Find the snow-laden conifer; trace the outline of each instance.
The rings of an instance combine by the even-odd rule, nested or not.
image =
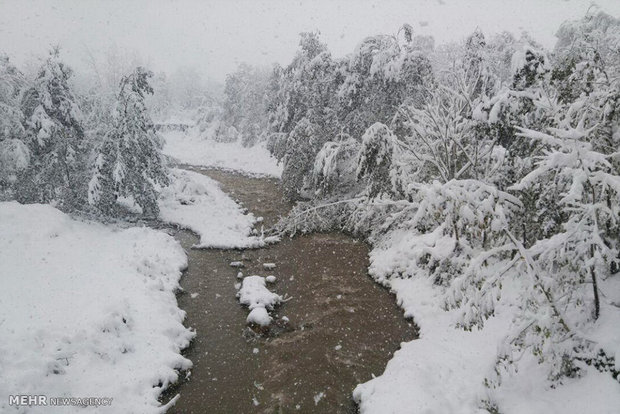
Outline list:
[[[19,71],[9,60],[8,56],[0,54],[0,192],[10,190],[17,178],[17,174],[28,166],[30,159],[30,151],[24,141],[25,133],[23,122],[24,117],[19,104],[20,95],[25,84],[24,76]]]
[[[84,184],[85,159],[84,134],[82,123],[82,114],[77,104],[69,82],[73,71],[61,61],[58,49],[54,49],[43,63],[33,84],[24,94],[21,107],[25,117],[26,140],[31,156],[29,168],[20,176],[20,190],[17,195],[19,200],[25,202],[57,203],[64,208],[76,208],[84,203],[86,196]]]
[[[169,180],[165,161],[161,153],[161,142],[154,129],[153,124],[146,110],[144,101],[147,94],[154,93],[148,81],[152,74],[139,66],[130,74],[121,79],[119,91],[113,113],[113,122],[98,150],[95,160],[94,171],[88,186],[88,201],[106,215],[120,215],[120,202],[135,203],[144,216],[156,216],[158,212],[157,197],[160,186],[168,184]]]

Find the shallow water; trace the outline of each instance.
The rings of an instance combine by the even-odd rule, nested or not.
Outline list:
[[[356,412],[351,394],[356,385],[382,373],[387,362],[403,341],[412,340],[416,334],[414,326],[404,318],[392,295],[367,276],[368,248],[365,243],[341,234],[315,234],[288,239],[263,249],[249,250],[199,250],[190,248],[198,239],[189,232],[180,230],[173,233],[189,253],[189,266],[180,283],[185,290],[178,297],[179,306],[187,312],[186,325],[197,329],[196,339],[184,353],[194,364],[189,377],[167,391],[162,401],[180,392],[181,398],[168,413],[255,413],[288,412],[337,413]],[[264,217],[265,227],[274,224],[278,217],[287,213],[291,206],[283,200],[277,179],[253,178],[233,173],[206,169],[204,173],[220,182],[223,189],[257,216]],[[238,270],[230,267],[229,262],[244,261],[243,275],[276,275],[277,281],[268,287],[277,293],[293,297],[273,312],[275,322],[268,332],[255,332],[246,326],[247,309],[241,306],[235,296]],[[275,270],[265,271],[262,264],[268,262],[277,263]]]

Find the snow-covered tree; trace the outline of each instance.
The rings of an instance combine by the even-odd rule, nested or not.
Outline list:
[[[53,49],[41,67],[32,87],[25,92],[22,99],[22,108],[25,118],[26,140],[31,156],[30,166],[19,176],[19,187],[18,200],[25,202],[56,202],[62,207],[70,209],[78,207],[85,201],[86,195],[84,184],[85,159],[84,134],[82,123],[82,114],[69,84],[72,70],[61,61],[58,49]]]
[[[343,133],[333,141],[326,142],[315,158],[313,174],[313,186],[315,189],[315,195],[322,198],[336,195],[341,196],[348,194],[357,188],[357,158],[360,151],[360,145],[357,140]]]
[[[0,54],[0,140],[22,137],[24,133],[23,122],[23,115],[19,106],[20,93],[26,82],[23,75],[19,71],[9,60],[8,56]]]
[[[225,126],[232,126],[240,137],[244,146],[251,146],[262,140],[267,131],[268,124],[267,109],[267,91],[269,79],[269,73],[262,69],[242,63],[235,72],[227,76],[225,84],[222,120]]]
[[[270,124],[272,132],[279,132],[290,133],[305,116],[312,123],[318,125],[333,123],[334,117],[334,92],[335,84],[334,76],[335,64],[325,44],[321,42],[317,33],[302,33],[298,52],[291,63],[286,68],[275,67],[271,81],[270,94],[268,101],[268,113],[270,120]]]
[[[566,376],[575,376],[584,362],[604,371],[614,372],[613,361],[588,334],[604,310],[604,281],[618,276],[618,233],[620,171],[617,161],[618,140],[615,132],[620,124],[617,116],[618,56],[605,52],[614,48],[620,38],[620,21],[601,14],[563,25],[555,55],[550,58],[528,45],[514,59],[514,83],[490,108],[488,121],[502,123],[509,119],[514,126],[507,153],[508,166],[520,165],[512,174],[506,175],[509,190],[523,201],[523,214],[515,215],[505,226],[506,246],[512,245],[513,255],[496,268],[496,274],[519,276],[519,312],[512,330],[499,354],[498,365],[511,371],[529,356],[546,367],[548,378],[555,383]],[[478,295],[474,291],[463,295],[465,319],[483,324],[485,303],[470,300]],[[488,289],[485,283],[478,292]]]
[[[377,36],[365,39],[348,59],[333,61],[336,102],[326,101],[337,112],[335,133],[327,134],[324,142],[313,110],[295,111],[309,100],[310,89],[288,90],[284,68],[272,84],[278,98],[270,113],[278,126],[271,150],[307,166],[312,160],[312,199],[295,207],[290,216],[280,223],[279,229],[290,233],[339,229],[367,237],[378,249],[401,254],[388,266],[392,278],[429,278],[458,329],[481,330],[495,313],[514,316],[505,327],[507,335],[499,345],[495,370],[489,371],[487,386],[500,385],[507,374],[530,375],[533,364],[546,374],[553,388],[567,376],[578,376],[585,363],[618,378],[613,346],[600,340],[602,329],[617,311],[611,290],[620,269],[620,53],[620,20],[600,12],[561,26],[557,48],[548,52],[525,34],[518,39],[506,34],[486,38],[478,30],[462,44],[438,49],[416,47],[410,27],[402,30],[403,37]],[[307,172],[288,172],[293,188],[308,187]],[[427,58],[434,72],[424,76]],[[402,73],[405,67],[412,69],[411,78]],[[312,141],[322,146],[314,154]]]
[[[543,129],[557,124],[554,114],[558,110],[557,93],[549,85],[551,62],[546,52],[524,35],[519,41],[512,42],[510,64],[510,76],[492,96],[485,96],[478,100],[472,116],[480,122],[476,125],[476,134],[494,140],[504,150],[503,163],[488,177],[503,191],[533,169],[533,158],[540,150],[540,145],[517,137],[517,127]],[[520,238],[524,245],[528,246],[544,234],[549,234],[558,221],[553,194],[548,187],[542,186],[538,188],[533,187],[521,193],[520,197],[525,209],[530,213],[516,217]]]
[[[391,196],[400,196],[402,187],[400,170],[398,161],[401,149],[398,139],[394,134],[386,125],[380,123],[376,123],[368,128],[362,137],[362,141],[358,157],[356,174],[358,179],[364,181],[366,185],[368,194],[371,198],[382,195]]]
[[[405,104],[419,106],[425,101],[426,94],[433,80],[433,76],[430,61],[426,55],[430,50],[423,38],[414,37],[410,25],[404,25],[399,32],[403,37],[384,35],[379,35],[366,38],[356,48],[351,56],[340,63],[338,74],[342,79],[337,92],[339,101],[339,118],[344,130],[352,136],[359,139],[366,129],[376,122],[388,124],[400,105]]]
[[[30,161],[30,152],[24,141],[25,135],[23,124],[23,115],[19,103],[20,95],[25,83],[24,77],[10,62],[7,56],[0,54],[0,192],[9,189],[15,181],[18,173],[26,168]]]
[[[561,128],[551,128],[548,133],[522,129],[520,135],[526,139],[538,141],[548,148],[537,160],[536,168],[510,189],[520,191],[538,183],[551,187],[557,196],[561,220],[554,234],[538,241],[528,249],[520,248],[526,272],[536,273],[531,294],[524,296],[525,322],[530,324],[529,330],[520,332],[517,344],[534,349],[541,361],[548,362],[551,366],[550,377],[555,378],[568,373],[574,368],[574,361],[583,352],[599,351],[589,348],[585,337],[581,334],[589,323],[599,318],[601,311],[600,281],[611,277],[618,269],[620,222],[620,172],[612,162],[616,154],[606,154],[597,150],[593,141],[598,124],[588,125],[584,122],[590,109],[578,110],[583,107],[578,100],[569,109],[575,116],[567,116]],[[538,309],[546,307],[552,310],[543,318]]]
[[[321,143],[316,142],[321,138],[321,132],[316,124],[312,124],[306,117],[302,119],[289,134],[283,134],[279,136],[284,140],[284,153],[280,156],[284,166],[282,177],[283,189],[286,197],[290,199],[298,199],[309,196],[308,181],[309,174],[312,170],[314,163],[315,155],[321,147]]]
[[[148,82],[153,73],[138,67],[129,75],[122,78],[116,104],[113,111],[113,122],[97,152],[93,175],[89,182],[88,201],[106,215],[117,215],[121,213],[119,201],[132,202],[138,205],[145,216],[156,216],[158,212],[157,198],[159,186],[168,184],[169,180],[165,163],[161,151],[161,142],[155,131],[145,106],[145,96],[154,92]]]
[[[335,65],[325,44],[321,43],[316,33],[301,33],[300,49],[290,65],[283,69],[276,67],[272,76],[268,101],[268,111],[271,135],[269,145],[270,151],[284,164],[283,179],[287,197],[294,199],[307,196],[310,190],[315,156],[327,141],[339,133],[335,105]]]

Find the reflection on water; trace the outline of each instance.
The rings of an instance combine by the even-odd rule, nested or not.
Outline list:
[[[402,315],[391,295],[371,280],[366,273],[368,248],[365,243],[340,234],[316,234],[288,239],[266,248],[254,250],[196,250],[190,248],[198,240],[189,232],[176,230],[175,235],[189,253],[189,267],[180,283],[186,291],[178,296],[179,306],[187,312],[186,324],[197,330],[197,337],[184,354],[195,363],[188,378],[171,388],[161,400],[166,400],[178,392],[182,397],[168,413],[239,413],[304,412],[323,413],[356,412],[350,395],[356,385],[382,373],[388,361],[401,342],[415,338],[415,329]],[[290,295],[293,299],[281,305],[273,314],[276,321],[269,333],[256,334],[246,326],[247,309],[240,306],[235,296],[238,270],[230,267],[228,263],[243,259],[245,266],[241,271],[246,275],[275,275],[278,281],[268,287],[278,293]],[[219,181],[223,189],[256,215],[265,217],[265,226],[273,224],[280,215],[286,214],[290,206],[283,201],[277,179],[251,178],[228,172],[208,170],[206,174]],[[265,271],[262,264],[268,262],[277,263],[275,270]]]

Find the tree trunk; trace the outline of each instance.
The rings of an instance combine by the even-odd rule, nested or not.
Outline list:
[[[597,279],[595,269],[593,264],[590,268],[593,289],[595,310],[594,311],[594,319],[597,320],[600,314],[600,302],[597,283]],[[594,257],[594,246],[591,246],[591,257]]]

